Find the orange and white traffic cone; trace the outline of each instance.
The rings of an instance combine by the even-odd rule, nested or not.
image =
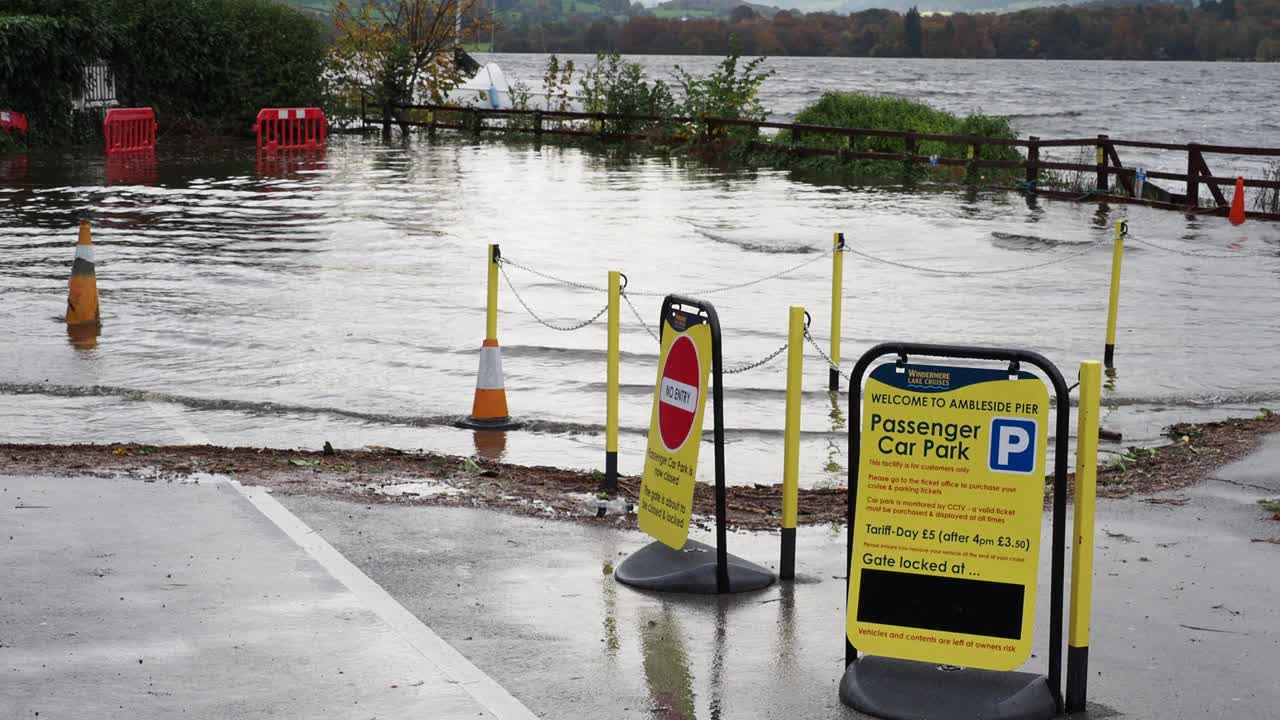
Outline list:
[[[482,345],[475,393],[471,415],[456,424],[461,427],[480,430],[505,430],[518,429],[522,424],[510,418],[505,392],[501,353],[497,338],[497,303],[499,250],[497,245],[490,245],[488,253],[488,276],[486,326],[486,337]]]
[[[1235,189],[1229,214],[1229,222],[1234,225],[1239,225],[1245,222],[1244,196],[1245,194],[1243,177],[1237,177]]]
[[[65,320],[68,325],[100,324],[100,312],[90,225],[88,221],[82,221],[79,230],[79,236],[69,284],[69,290]]]

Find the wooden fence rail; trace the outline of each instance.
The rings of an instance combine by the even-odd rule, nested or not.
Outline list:
[[[843,160],[874,160],[902,162],[905,170],[916,163],[965,168],[968,178],[979,168],[1024,169],[1025,189],[1054,197],[1143,204],[1195,213],[1226,215],[1230,201],[1220,187],[1236,185],[1236,178],[1214,176],[1204,156],[1210,155],[1280,158],[1280,149],[1187,143],[1183,144],[1114,139],[1106,135],[1085,138],[1043,139],[1033,136],[1023,139],[952,135],[710,117],[701,118],[543,110],[464,108],[440,105],[407,105],[394,108],[403,115],[407,111],[426,114],[427,120],[392,120],[397,125],[478,133],[490,131],[597,138],[604,140],[655,140],[654,132],[619,131],[614,126],[683,129],[681,134],[668,133],[661,138],[714,141],[724,137],[726,128],[770,129],[789,132],[791,142],[785,146],[746,139],[753,150],[783,151],[796,157],[833,157]],[[1124,166],[1116,148],[1133,148],[1186,153],[1186,173],[1147,170],[1141,197],[1135,197],[1137,168]],[[1042,171],[1052,170],[1093,175],[1094,188],[1084,193],[1038,187]],[[1080,148],[1083,153],[1093,149],[1095,163],[1067,162],[1042,159],[1042,150],[1049,148]],[[922,154],[917,149],[921,141],[968,147],[967,158],[953,158]],[[858,138],[896,139],[902,142],[902,152],[855,150],[851,147]],[[984,159],[982,147],[1013,147],[1025,151],[1021,160]],[[1244,178],[1245,187],[1280,192],[1280,179]],[[803,144],[805,137],[834,137],[844,139],[846,147],[821,147]],[[1165,180],[1183,184],[1185,191],[1178,194],[1155,185],[1151,180]],[[1280,221],[1280,212],[1247,211],[1249,217]],[[384,124],[381,118],[362,117],[362,127]],[[1207,189],[1213,204],[1201,205],[1200,189]],[[489,119],[505,120],[503,125],[486,125]],[[583,121],[593,123],[590,129],[582,127]],[[1112,177],[1118,186],[1113,192]]]

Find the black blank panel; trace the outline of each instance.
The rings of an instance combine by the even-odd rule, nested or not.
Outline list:
[[[1024,585],[961,578],[898,572],[864,568],[861,572],[857,620],[863,622],[1017,640],[1021,635],[1025,589]]]

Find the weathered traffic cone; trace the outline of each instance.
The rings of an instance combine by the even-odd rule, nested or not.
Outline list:
[[[1234,225],[1243,224],[1245,220],[1244,199],[1244,181],[1242,177],[1237,177],[1235,189],[1229,214],[1229,221]]]
[[[500,348],[496,339],[487,337],[482,345],[472,413],[469,417],[458,422],[458,426],[481,430],[509,430],[519,428],[521,424],[510,417],[506,398]]]
[[[90,225],[88,221],[82,221],[79,230],[79,236],[69,284],[69,290],[65,320],[68,325],[100,324],[100,312]]]

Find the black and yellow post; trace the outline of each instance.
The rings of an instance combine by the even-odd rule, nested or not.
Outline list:
[[[1124,237],[1128,232],[1127,221],[1116,222],[1112,261],[1104,359],[1105,366],[1109,369],[1114,368],[1114,350],[1116,335],[1120,280],[1124,245]]]
[[[1096,361],[1084,361],[1080,368],[1074,508],[1074,536],[1068,641],[1065,704],[1067,713],[1083,712],[1086,704],[1093,564],[1094,520],[1096,497],[1098,438],[1100,415],[1101,365]]]
[[[793,580],[795,573],[796,532],[798,509],[798,476],[800,425],[800,415],[802,394],[803,346],[806,317],[804,307],[791,305],[789,317],[787,380],[785,412],[784,451],[781,522],[781,551],[779,574],[780,580]]]
[[[618,488],[618,440],[619,418],[620,332],[620,310],[619,306],[622,286],[622,274],[618,271],[609,271],[608,276],[607,347],[606,447],[605,474],[601,490],[609,493],[616,492]]]
[[[844,233],[836,232],[833,238],[834,249],[833,254],[831,320],[830,359],[833,366],[829,370],[829,391],[836,392],[839,388],[840,371],[837,369],[841,359],[841,350],[840,345],[842,317],[843,273],[843,259],[845,244]]]

